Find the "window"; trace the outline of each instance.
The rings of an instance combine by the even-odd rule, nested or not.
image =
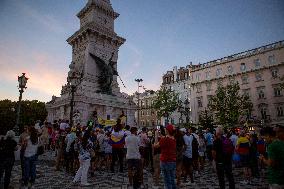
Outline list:
[[[243,75],[241,79],[242,79],[242,84],[248,84],[249,83],[248,80],[248,76],[247,75]]]
[[[218,68],[216,71],[216,75],[217,77],[221,76],[222,72],[222,68]]]
[[[283,117],[284,115],[283,107],[282,106],[278,106],[277,109],[277,116],[279,117]]]
[[[261,59],[255,59],[254,62],[256,68],[260,67],[260,63],[261,65],[260,60]]]
[[[177,79],[175,80],[179,81],[180,79],[180,74],[177,74]]]
[[[197,99],[198,107],[202,107],[202,97],[197,97]]]
[[[278,76],[278,69],[277,68],[273,68],[271,71],[271,74],[273,78],[277,78]]]
[[[201,85],[196,85],[197,91],[197,93],[203,92],[202,91]]]
[[[267,108],[266,107],[262,107],[260,110],[261,115],[262,119],[266,119],[267,115]]]
[[[169,87],[169,91],[172,91],[172,87],[170,85]]]
[[[274,55],[270,55],[268,58],[269,65],[270,64],[275,64],[276,63],[275,58],[275,56]]]
[[[258,89],[257,87],[258,98],[260,99],[264,99],[265,97],[264,87],[259,87]]]
[[[246,71],[246,64],[245,63],[241,63],[240,70],[242,71]]]
[[[206,89],[207,91],[211,91],[212,84],[213,83],[209,82],[207,83],[206,84]]]
[[[210,71],[208,71],[204,74],[206,75],[206,79],[210,79]]]
[[[200,81],[200,78],[201,74],[199,73],[197,74],[196,75],[196,81]]]
[[[187,79],[188,79],[188,72],[184,73],[184,78]]]
[[[233,69],[232,65],[230,65],[226,68],[228,69],[228,73],[231,74],[233,73]]]
[[[243,91],[243,95],[249,97],[250,97],[250,89],[244,89]]]
[[[259,72],[255,74],[256,81],[262,81],[262,74]]]
[[[211,95],[207,95],[208,104],[210,104],[212,100],[213,96]]]
[[[274,90],[274,96],[277,97],[282,96],[282,91],[280,87],[275,87]]]

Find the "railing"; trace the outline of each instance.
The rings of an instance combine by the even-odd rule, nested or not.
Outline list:
[[[201,64],[193,66],[192,68],[192,72],[193,71],[204,68],[213,66],[220,63],[230,61],[237,59],[242,58],[253,55],[258,54],[264,51],[270,50],[281,47],[284,47],[284,40],[282,41],[281,41],[270,44],[264,46],[249,50],[235,54],[225,57],[211,61]]]

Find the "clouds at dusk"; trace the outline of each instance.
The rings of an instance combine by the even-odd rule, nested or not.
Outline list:
[[[27,48],[25,45],[15,41],[13,42],[10,38],[9,44],[4,46],[0,46],[0,73],[3,83],[13,83],[16,89],[17,83],[17,77],[24,72],[29,79],[27,86],[29,91],[31,89],[37,92],[43,93],[51,97],[52,94],[59,95],[60,93],[61,87],[64,83],[66,81],[67,69],[63,70],[59,70],[54,65],[62,64],[62,61],[65,59],[62,57],[55,57],[47,52],[42,52],[35,49],[32,50]],[[48,100],[48,98],[42,98],[42,100]],[[2,95],[1,98],[5,98]]]
[[[126,87],[125,89],[118,78],[121,91],[131,94],[137,90],[137,85],[134,78],[142,78],[144,88],[158,90],[162,80],[162,75],[175,66],[186,66],[191,60],[194,64],[212,60],[284,39],[284,26],[283,22],[284,12],[284,2],[276,0],[272,2],[259,0],[243,1],[232,1],[222,0],[217,2],[208,0],[200,1],[179,0],[178,2],[170,0],[125,0],[121,1],[111,0],[113,9],[121,15],[115,21],[115,32],[120,36],[125,38],[126,42],[119,48],[118,71]],[[79,20],[75,15],[85,6],[86,0],[51,0],[45,1],[41,0],[0,0],[0,99],[7,99],[18,100],[17,78],[22,72],[26,72],[29,79],[23,99],[37,99],[46,102],[50,100],[52,95],[60,96],[61,86],[65,84],[67,75],[72,57],[72,48],[65,40],[79,29]]]

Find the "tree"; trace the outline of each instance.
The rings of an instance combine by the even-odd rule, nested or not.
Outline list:
[[[207,111],[207,109],[205,109],[205,110],[200,112],[199,117],[199,126],[200,124],[203,129],[210,128],[210,130],[212,130],[214,125],[213,122],[214,122],[213,115]]]
[[[214,112],[218,123],[226,127],[231,127],[238,123],[239,117],[242,115],[250,116],[252,109],[253,106],[248,96],[246,95],[240,95],[239,92],[240,88],[238,83],[234,83],[228,85],[224,87],[222,86],[217,89],[215,94],[210,101],[209,105],[208,103],[208,108],[213,112]]]
[[[32,125],[38,120],[44,121],[45,120],[47,116],[47,112],[45,108],[45,104],[46,103],[35,100],[29,101],[30,100],[25,100],[21,102],[21,106],[20,125],[20,130],[22,129],[21,126],[24,125]],[[7,99],[5,100],[0,100],[0,134],[4,134],[9,130],[13,129],[16,123],[16,119],[17,103]]]
[[[153,108],[157,111],[157,115],[159,118],[163,117],[167,117],[167,121],[172,112],[173,113],[178,107],[179,103],[178,94],[173,91],[163,88],[156,92],[157,95],[153,102]]]

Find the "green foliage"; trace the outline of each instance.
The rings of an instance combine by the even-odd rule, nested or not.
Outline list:
[[[156,92],[157,96],[153,102],[153,107],[157,112],[158,117],[160,118],[167,114],[169,115],[165,117],[169,117],[171,113],[175,111],[178,107],[179,103],[178,94],[177,94],[173,91],[163,88]]]
[[[210,128],[212,130],[214,125],[213,122],[214,122],[213,115],[208,112],[206,108],[203,112],[202,110],[201,113],[199,115],[199,124],[202,128],[203,129]]]
[[[47,112],[45,108],[45,104],[46,103],[35,100],[29,101],[30,100],[25,100],[21,102],[20,125],[20,126],[25,125],[30,125],[35,123],[35,121],[39,120],[43,121],[45,120],[47,116]],[[1,100],[0,103],[0,134],[5,134],[8,130],[13,129],[16,123],[17,106],[17,102],[14,102],[10,100]]]
[[[233,84],[230,84],[224,87],[222,86],[217,89],[215,94],[208,105],[208,107],[211,111],[215,112],[215,114],[218,124],[220,124],[226,127],[231,127],[238,123],[238,122],[240,115],[250,115],[253,106],[248,96],[238,94],[240,89],[238,82]]]

